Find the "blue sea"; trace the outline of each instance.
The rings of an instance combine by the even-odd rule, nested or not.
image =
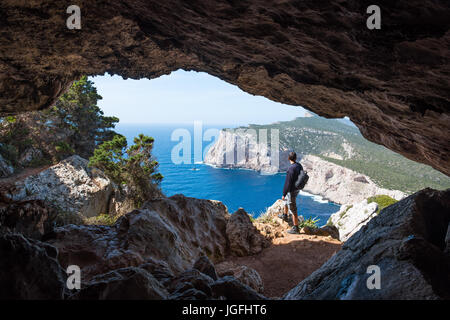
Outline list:
[[[161,185],[163,193],[167,196],[182,194],[189,197],[218,200],[226,205],[231,214],[241,207],[256,218],[282,196],[282,189],[284,184],[285,174],[263,175],[252,170],[228,169],[215,168],[199,162],[194,163],[194,125],[184,124],[163,125],[159,124],[123,124],[119,123],[115,130],[126,137],[129,145],[132,144],[133,138],[140,133],[151,136],[155,139],[153,154],[159,163],[159,171],[164,177]],[[297,199],[299,214],[303,215],[306,219],[310,217],[320,219],[319,224],[322,225],[326,223],[330,215],[338,211],[340,206],[325,200],[320,197],[301,192]],[[180,140],[172,141],[171,136],[175,129],[186,129],[191,135],[191,163],[174,164],[171,156],[173,148],[179,144]],[[225,124],[224,125],[206,126],[201,127],[203,131],[212,128],[220,129],[233,127]],[[204,153],[210,145],[211,141],[202,142],[202,149]]]

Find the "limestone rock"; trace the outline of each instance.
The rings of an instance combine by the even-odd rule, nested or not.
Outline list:
[[[257,134],[253,135],[245,131],[241,132],[232,132],[221,130],[218,139],[208,151],[204,159],[205,163],[218,167],[225,168],[244,168],[259,171],[267,174],[274,173],[281,171],[286,171],[290,163],[284,160],[288,156],[288,151],[280,151],[278,160],[275,164],[276,159],[271,154],[271,150],[267,145],[258,143]]]
[[[302,227],[302,232],[308,235],[313,235],[325,237],[331,237],[339,240],[339,232],[337,228],[333,226],[326,226],[328,225],[318,228],[314,228],[307,226]]]
[[[65,291],[65,273],[56,259],[58,253],[55,247],[39,241],[28,239],[19,234],[10,233],[0,234],[0,300],[8,299],[12,300],[31,299],[35,300],[46,299],[63,299]]]
[[[406,194],[397,190],[390,190],[378,187],[369,177],[348,169],[324,160],[316,156],[308,155],[303,157],[300,163],[307,172],[310,177],[304,191],[314,194],[323,196],[325,198],[339,204],[350,204],[363,201],[363,200],[376,195],[388,195],[397,200],[404,198]]]
[[[376,214],[378,207],[377,203],[373,202],[367,204],[367,200],[351,205],[346,205],[342,206],[340,210],[329,217],[328,223],[336,227],[339,231],[339,240],[345,242],[355,233],[370,221]]]
[[[450,221],[450,190],[440,191],[425,189],[414,194],[388,207],[352,236],[334,256],[285,295],[284,299],[450,299],[450,263],[448,255],[444,251],[446,246],[445,241],[448,225]],[[380,289],[369,289],[366,284],[368,277],[374,274],[374,271],[367,272],[369,266],[378,266],[381,278]]]
[[[49,168],[34,175],[28,176],[24,180],[16,182],[14,187],[4,195],[14,201],[35,200],[42,200],[48,204],[56,207],[59,211],[77,214],[86,217],[90,217],[107,212],[109,198],[112,192],[112,185],[110,180],[101,171],[88,168],[88,161],[76,155],[74,155]]]
[[[260,234],[251,221],[249,215],[241,207],[230,217],[226,226],[226,233],[229,241],[230,251],[233,255],[242,256],[252,255],[261,252],[263,248],[267,247],[271,244],[264,236]]]

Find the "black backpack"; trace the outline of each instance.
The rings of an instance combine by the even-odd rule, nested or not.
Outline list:
[[[309,177],[306,171],[302,169],[299,174],[297,179],[295,182],[295,186],[296,190],[300,190],[304,188],[307,183],[309,179]]]

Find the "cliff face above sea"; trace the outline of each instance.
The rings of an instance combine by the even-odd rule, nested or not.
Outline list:
[[[318,195],[320,195],[329,200],[339,204],[348,204],[362,201],[372,196],[384,194],[398,200],[402,199],[407,195],[403,192],[398,190],[390,190],[380,187],[369,177],[349,169],[324,160],[319,157],[311,155],[305,155],[299,160],[303,167],[308,173],[310,177],[304,191]],[[269,144],[259,143],[249,134],[244,133],[242,134],[234,132],[222,130],[217,141],[208,151],[204,159],[204,163],[223,168],[234,168],[251,169],[267,174],[274,174],[280,172],[285,172],[289,166],[289,162],[287,158],[289,151],[285,150],[271,150],[272,148]]]

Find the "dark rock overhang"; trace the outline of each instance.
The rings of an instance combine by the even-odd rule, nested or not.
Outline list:
[[[449,87],[450,71],[450,5],[447,1],[378,0],[382,15],[382,30],[369,30],[366,26],[368,2],[356,0],[319,1],[315,0],[277,2],[257,0],[244,1],[120,0],[115,1],[85,0],[52,2],[40,0],[24,1],[4,0],[0,4],[0,116],[50,107],[71,83],[82,75],[117,74],[127,78],[154,78],[178,69],[203,71],[236,85],[246,92],[289,104],[303,106],[324,117],[350,117],[367,139],[385,146],[411,159],[430,165],[446,174],[450,175],[450,107]],[[66,27],[67,7],[73,4],[81,8],[81,30],[70,30]]]

